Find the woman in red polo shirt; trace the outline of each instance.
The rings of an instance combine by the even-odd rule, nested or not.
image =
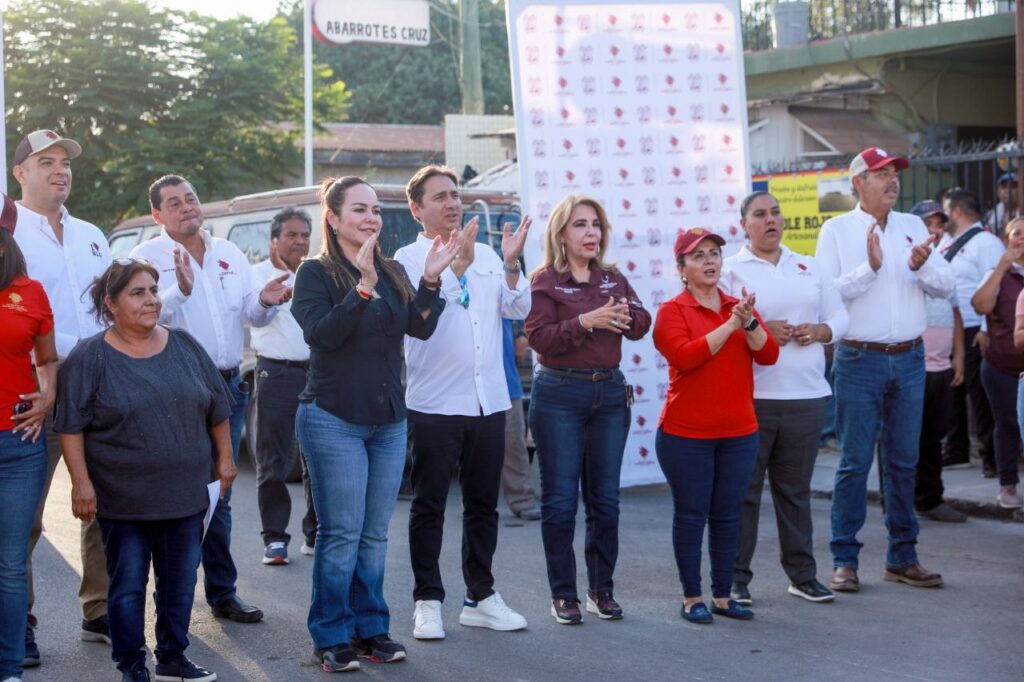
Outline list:
[[[0,377],[0,465],[0,530],[0,679],[20,679],[28,598],[26,572],[29,534],[45,481],[47,467],[46,440],[39,438],[45,417],[54,404],[57,358],[50,305],[41,284],[27,278],[25,260],[13,237],[17,213],[15,204],[5,196],[0,220]],[[38,386],[31,367],[34,350]]]
[[[684,594],[682,617],[694,623],[712,623],[712,613],[743,620],[753,618],[753,612],[729,598],[738,541],[742,503],[758,452],[758,427],[753,404],[753,361],[766,366],[777,362],[779,348],[754,309],[754,296],[744,290],[740,299],[726,295],[717,286],[721,275],[723,238],[707,230],[695,228],[680,234],[674,248],[678,269],[685,286],[683,292],[660,307],[654,327],[654,345],[669,363],[670,385],[655,441],[658,459],[672,491],[674,504],[673,545]],[[708,526],[713,598],[710,613],[701,594],[701,544],[706,522]]]

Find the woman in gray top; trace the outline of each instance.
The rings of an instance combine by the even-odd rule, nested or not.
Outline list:
[[[214,466],[224,494],[236,477],[228,426],[231,404],[226,384],[205,352],[187,332],[157,326],[161,304],[157,290],[158,271],[142,260],[118,260],[94,283],[90,292],[98,315],[112,325],[106,330],[77,344],[60,370],[56,427],[72,481],[72,506],[75,516],[84,520],[99,518],[109,576],[108,605],[113,657],[125,681],[151,680],[145,664],[145,597],[150,564],[156,576],[156,680],[215,680],[217,675],[195,665],[184,656],[200,556],[204,514],[208,506],[207,486]]]

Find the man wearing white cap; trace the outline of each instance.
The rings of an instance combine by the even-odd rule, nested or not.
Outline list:
[[[72,217],[64,206],[72,186],[71,161],[82,153],[77,141],[62,137],[52,130],[37,130],[24,137],[15,149],[13,173],[21,188],[15,239],[25,256],[29,276],[43,285],[53,310],[57,351],[61,363],[80,339],[90,337],[103,329],[93,312],[88,290],[93,280],[107,269],[112,259],[104,234],[93,224]],[[95,520],[81,523],[81,546],[83,570],[79,594],[83,615],[81,636],[83,640],[110,643],[106,612],[107,574],[99,527]],[[30,538],[28,574],[29,594],[25,666],[39,665],[40,655],[33,636],[37,618],[32,612],[34,597],[31,556],[42,530],[42,514],[54,471],[61,457],[60,442],[47,421],[48,473],[42,499],[38,507]]]
[[[863,151],[851,162],[849,173],[859,204],[849,213],[827,220],[819,236],[816,256],[824,273],[834,278],[849,312],[850,324],[846,335],[836,347],[834,361],[837,432],[842,454],[835,480],[832,514],[833,591],[859,591],[858,556],[862,545],[856,538],[866,518],[866,485],[877,442],[882,470],[885,517],[889,537],[884,579],[924,588],[942,585],[942,575],[924,570],[916,554],[918,527],[913,506],[925,383],[923,333],[926,327],[925,294],[948,299],[954,288],[954,276],[950,266],[941,256],[932,256],[935,241],[919,217],[894,211],[900,189],[899,171],[908,167],[908,160],[874,147]]]

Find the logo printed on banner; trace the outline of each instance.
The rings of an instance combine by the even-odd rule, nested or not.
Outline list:
[[[663,265],[663,261],[659,258],[654,258],[649,261],[649,265],[650,273],[652,278],[657,278],[662,276]]]
[[[713,88],[715,92],[732,92],[734,88],[728,76],[723,73],[719,73],[718,78],[717,76],[718,85]]]
[[[600,138],[593,137],[587,138],[586,142],[587,154],[590,156],[598,156],[601,152],[601,143]]]
[[[701,52],[700,43],[688,43],[686,47],[687,60],[691,62],[695,62],[700,60]]]
[[[655,359],[655,364],[658,369],[667,369],[668,365],[667,360],[659,353],[657,353]],[[663,293],[664,292],[658,292]]]
[[[710,213],[711,209],[711,199],[710,195],[699,195],[697,200],[698,206],[698,212],[701,214],[706,214]]]
[[[638,448],[638,453],[642,459],[646,459],[649,455],[649,449],[643,445]]]
[[[704,104],[691,104],[690,108],[691,120],[693,122],[699,122],[704,120]]]
[[[707,165],[699,165],[694,168],[695,181],[700,184],[706,184],[709,179],[709,170]]]
[[[646,75],[639,75],[635,77],[635,91],[639,94],[645,94],[649,91],[650,85],[650,78]]]
[[[659,61],[663,63],[673,64],[679,62],[674,52],[674,47],[670,44],[665,44],[662,48],[662,52]]]
[[[633,45],[633,58],[636,63],[646,63],[648,59],[648,47],[645,45]]]
[[[663,82],[664,84],[661,89],[661,93],[679,93],[679,88],[676,83],[676,80],[674,76],[669,74],[664,77]]]
[[[534,127],[540,127],[544,125],[545,119],[544,113],[543,109],[538,108],[534,108],[529,111],[531,125]]]
[[[734,225],[729,225],[728,230],[729,234],[734,237],[738,236],[739,232],[738,228]]]
[[[683,171],[681,167],[677,166],[673,166],[668,172],[668,176],[667,183],[673,185],[687,184],[683,177]]]
[[[561,149],[558,153],[558,158],[575,158],[579,155],[574,150],[574,144],[569,138],[563,138],[561,145]]]
[[[546,189],[549,184],[549,173],[546,171],[535,171],[534,176],[535,181],[534,183],[536,188],[541,189]]]
[[[614,94],[621,94],[625,91],[622,88],[623,80],[618,76],[613,76],[610,80],[611,88],[610,92]]]
[[[624,63],[624,59],[621,55],[621,48],[615,44],[610,44],[607,55],[605,59],[605,63],[611,65],[615,65]]]
[[[639,123],[646,124],[650,123],[652,118],[652,110],[650,105],[642,105],[637,107],[637,119]]]
[[[593,62],[594,54],[594,47],[591,45],[584,45],[579,48],[580,59],[581,63],[585,64],[589,64]]]
[[[572,89],[569,87],[570,83],[565,77],[559,77],[558,81],[557,81],[559,93],[561,95],[568,95],[573,93]]]
[[[591,169],[589,172],[589,179],[591,187],[598,188],[603,186],[603,171],[600,169]]]
[[[676,135],[670,135],[667,141],[668,143],[664,153],[673,154],[681,154],[685,152],[681,146],[681,140]]]
[[[654,228],[649,228],[647,232],[647,241],[649,246],[657,246],[661,244],[661,233],[658,229]]]
[[[655,167],[648,166],[641,169],[641,175],[643,184],[648,186],[655,185],[657,178],[657,171]]]
[[[596,78],[592,76],[587,76],[582,78],[582,92],[586,95],[591,95],[595,94],[596,90]]]
[[[615,184],[619,187],[631,187],[635,184],[629,180],[630,175],[629,171],[625,168],[620,168],[618,172],[618,180]]]
[[[525,50],[527,63],[534,64],[538,63],[540,58],[540,51],[539,47],[535,46],[526,46]]]
[[[628,125],[630,122],[626,114],[626,110],[620,106],[616,106],[612,111],[614,118],[611,122],[612,125]]]
[[[640,138],[640,150],[642,155],[651,155],[654,151],[654,138],[651,136],[644,136]],[[649,114],[646,120],[649,121]]]
[[[564,18],[560,15],[556,13],[553,18],[554,23],[557,30],[562,28],[564,22]]]
[[[650,296],[652,307],[656,308],[662,304],[666,299],[666,292],[662,289],[651,290]]]
[[[699,28],[699,14],[694,12],[687,12],[684,18],[685,26],[687,30],[694,31]]]
[[[686,203],[683,197],[677,196],[673,200],[672,207],[670,210],[670,215],[688,215],[689,213],[686,209]]]
[[[636,271],[637,267],[636,263],[632,261],[627,261],[626,265],[626,269],[631,273],[633,273]]]
[[[589,126],[597,125],[599,118],[599,110],[595,107],[588,107],[584,109],[584,116],[585,124]]]
[[[538,140],[534,139],[532,145],[534,158],[546,158],[546,146],[547,144],[545,140]]]
[[[635,217],[635,214],[632,210],[632,202],[627,198],[623,198],[619,204],[620,208],[617,214],[617,217]],[[627,263],[627,268],[630,266]],[[634,269],[637,266],[633,265]]]
[[[530,77],[527,82],[527,87],[530,94],[535,96],[542,93],[542,79],[538,77]]]
[[[536,33],[538,26],[537,17],[533,14],[525,14],[523,17],[523,23],[526,33]]]
[[[676,106],[672,105],[668,105],[666,108],[666,115],[665,123],[679,123],[680,121],[678,118],[678,110]]]
[[[628,156],[631,154],[627,149],[628,143],[624,138],[620,137],[616,139],[615,143],[617,150],[613,152],[613,156]]]
[[[693,73],[688,76],[688,84],[690,92],[701,92],[703,89],[703,77],[701,74]]]
[[[559,45],[560,46],[556,46],[556,55],[559,59],[564,58],[566,54],[566,50],[563,46]]]
[[[646,16],[642,13],[633,13],[631,18],[632,20],[632,30],[636,32],[641,32],[645,31],[646,27]]]
[[[645,397],[646,390],[643,385],[639,384],[634,384],[634,394],[635,398],[634,403],[637,404],[644,403],[648,403],[652,401],[649,397]]]
[[[666,399],[669,386],[668,382],[659,382],[657,385],[659,400],[663,401]]]
[[[543,201],[545,202],[538,202],[536,205],[536,213],[541,220],[546,219],[550,217],[551,210],[551,206],[550,202]]]
[[[587,33],[591,30],[592,26],[592,21],[590,15],[582,14],[577,17],[577,26],[580,32]]]
[[[701,134],[699,135],[693,135],[691,139],[692,148],[696,152],[701,152],[705,151],[707,143],[706,135]]]
[[[569,189],[578,188],[579,186],[576,182],[576,176],[575,172],[571,170],[567,170],[564,174],[564,179],[565,181],[562,185],[563,188]]]

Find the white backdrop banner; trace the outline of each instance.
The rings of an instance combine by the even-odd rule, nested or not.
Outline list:
[[[528,264],[541,262],[544,227],[554,205],[568,193],[584,193],[602,202],[612,224],[613,258],[653,315],[661,303],[681,291],[671,248],[678,231],[699,226],[719,232],[728,242],[726,254],[736,251],[745,239],[739,227],[739,203],[749,188],[746,106],[739,1],[716,2],[686,1],[658,4],[589,1],[548,3],[535,0],[508,0],[508,20],[523,209],[538,221],[524,253]],[[627,486],[664,481],[654,449],[655,431],[668,387],[667,367],[649,335],[639,342],[624,341],[622,369],[635,391],[631,429],[623,461],[621,484]]]

